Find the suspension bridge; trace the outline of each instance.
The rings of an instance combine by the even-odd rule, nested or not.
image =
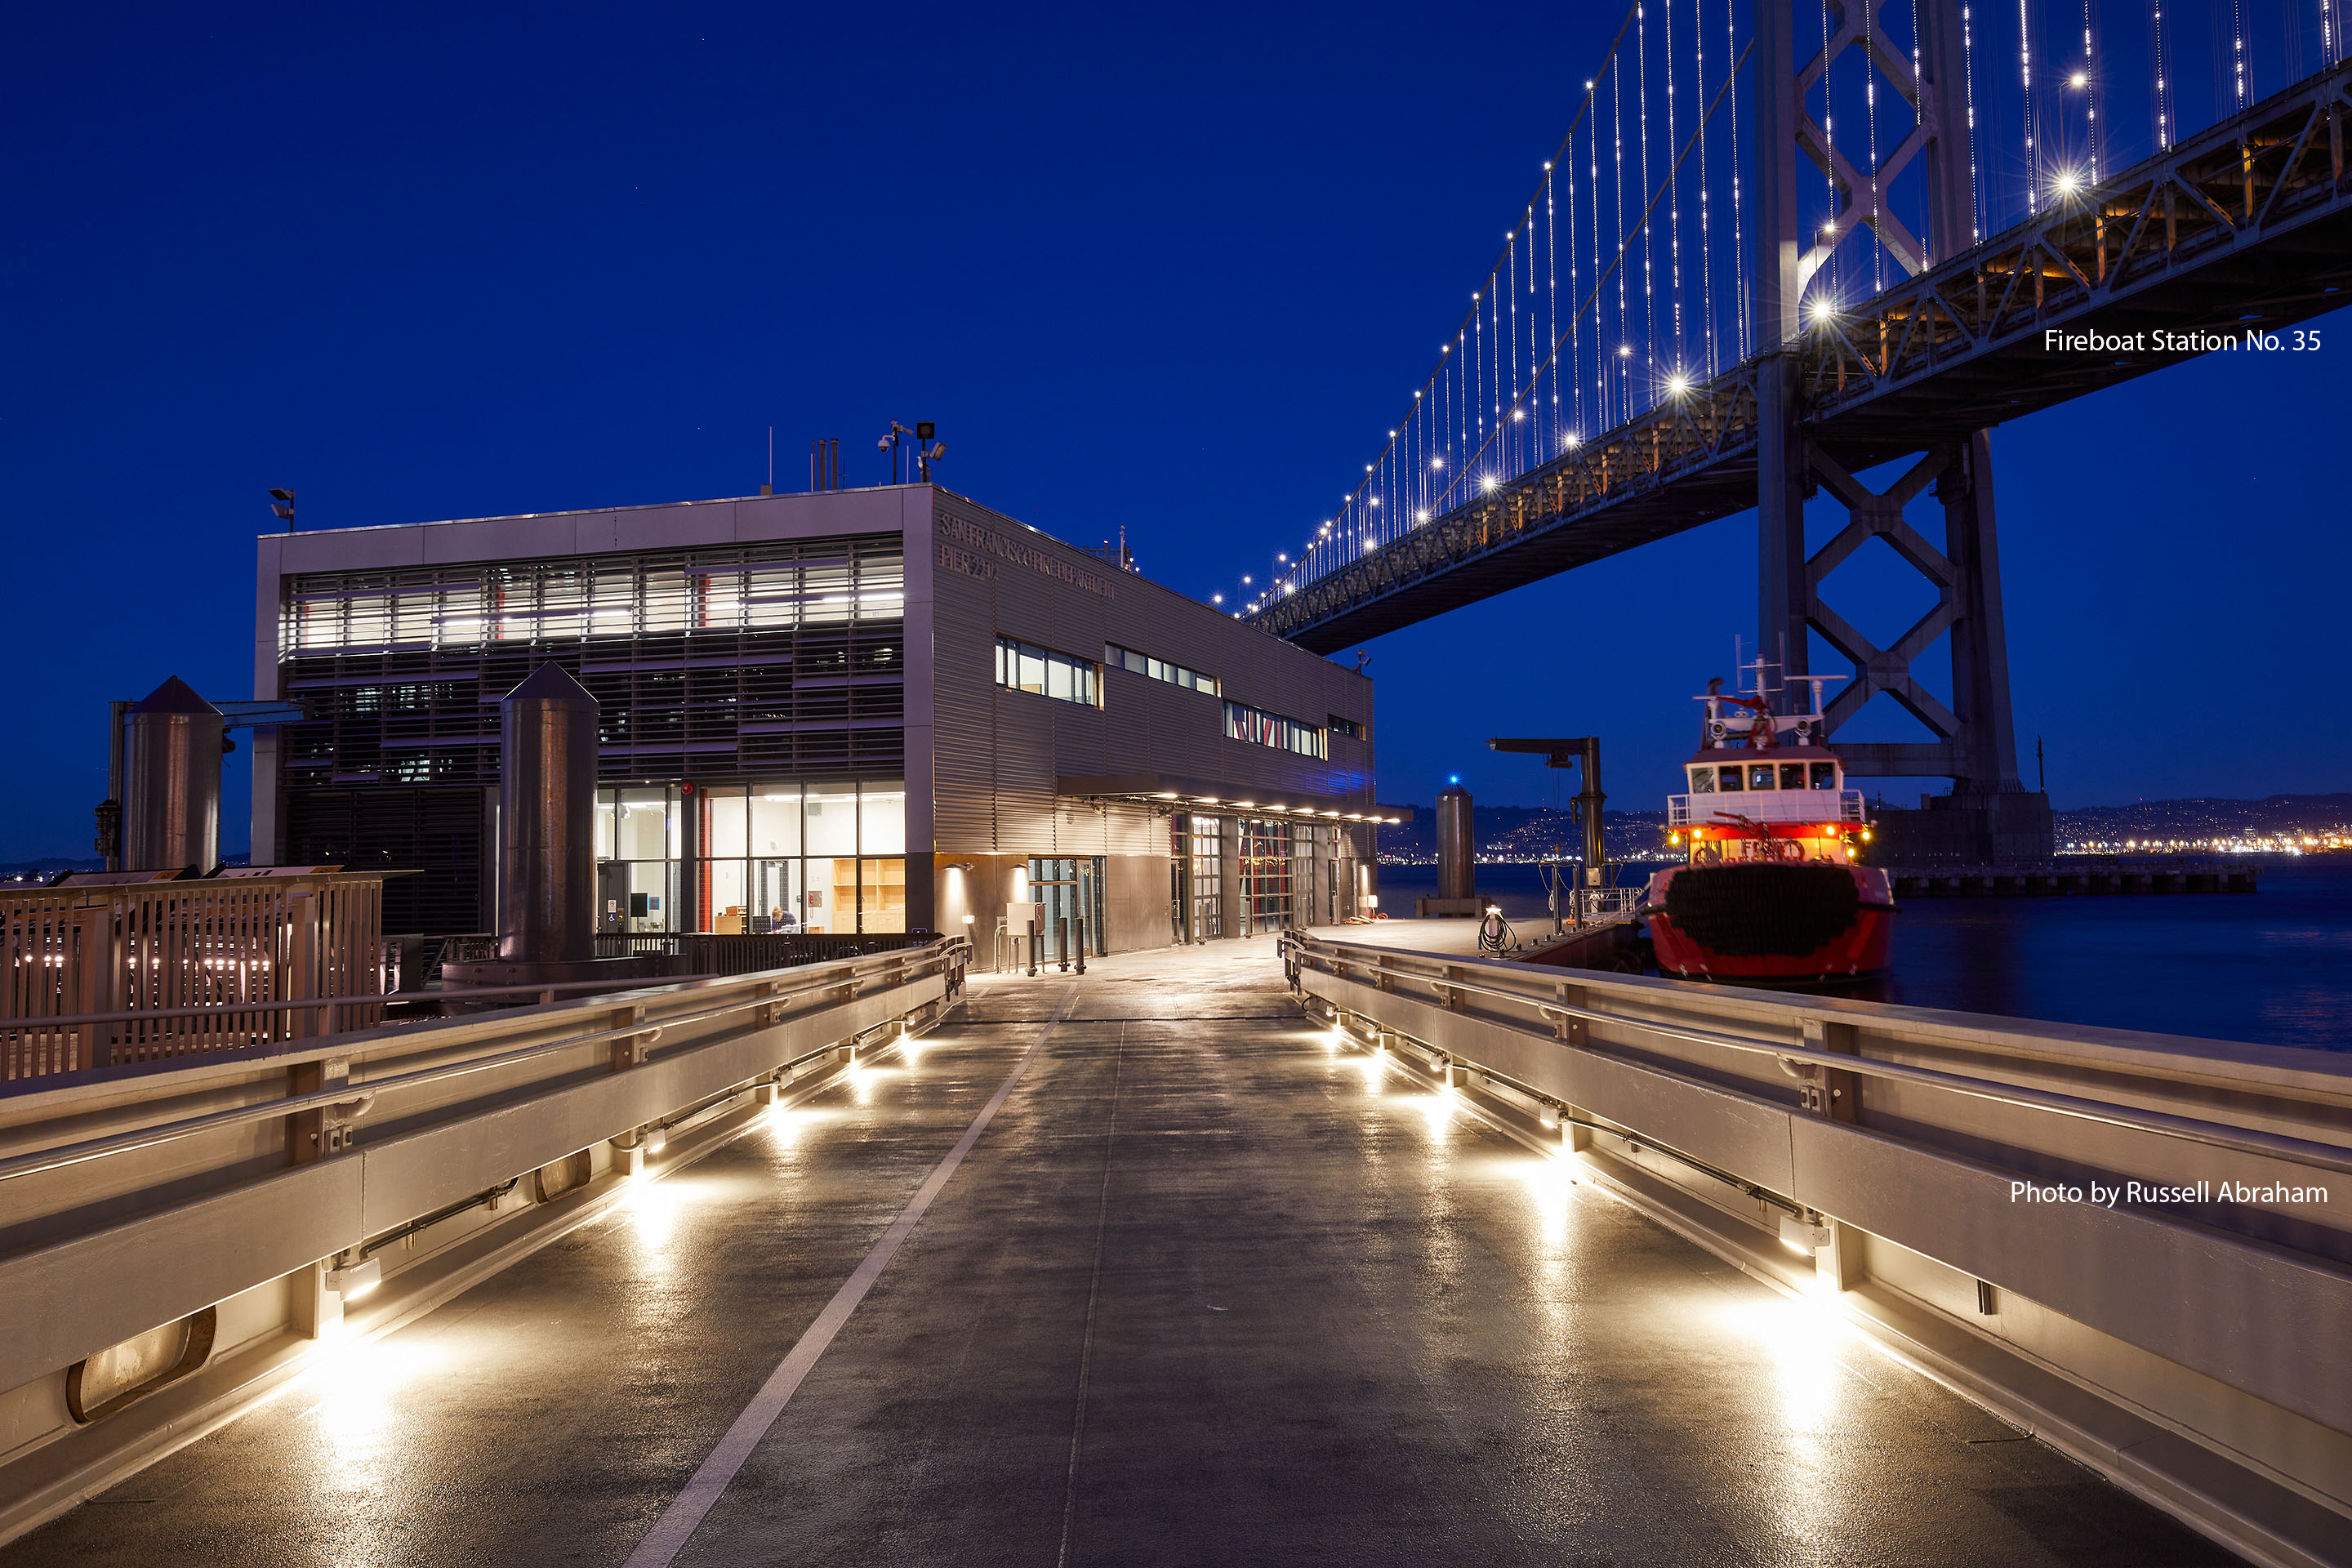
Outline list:
[[[1282,555],[1241,614],[1261,627],[1324,653],[1734,513],[1759,512],[1759,633],[1794,677],[1809,670],[1815,637],[1853,668],[1828,715],[1832,730],[1884,692],[1927,727],[1933,742],[1842,746],[1857,774],[1949,776],[1966,788],[2016,788],[1988,429],[2208,353],[2295,353],[2318,346],[2305,321],[2345,302],[2352,281],[2352,190],[2345,162],[2352,75],[2339,0],[2180,1],[2020,0],[2014,10],[1948,1],[1641,0],[1627,11],[1469,307],[1333,514]],[[1888,647],[1877,647],[1827,601],[1824,579],[1873,537],[1883,539],[1936,587],[1938,603]],[[1847,523],[1817,551],[1806,548],[1803,505],[1824,488],[1846,509]],[[1953,668],[1947,703],[1912,668],[1948,633]],[[1931,487],[1944,516],[1940,547],[1905,513]],[[1862,476],[1906,463],[1883,489]]]

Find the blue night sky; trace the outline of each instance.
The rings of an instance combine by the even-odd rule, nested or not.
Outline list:
[[[1614,8],[813,8],[762,6],[120,6],[19,7],[0,67],[7,374],[0,401],[19,739],[0,858],[88,852],[89,809],[104,794],[104,705],[177,673],[212,697],[251,696],[252,535],[269,526],[265,488],[295,487],[305,526],[349,526],[756,493],[773,426],[779,488],[800,488],[811,437],[841,437],[852,484],[883,477],[873,439],[891,418],[937,420],[951,487],[1076,542],[1126,531],[1148,574],[1205,597],[1305,539],[1377,448],[1555,145]],[[2352,788],[2352,742],[2333,720],[2347,567],[2343,387],[2352,319],[2336,316],[2317,355],[2212,359],[1998,431],[1993,441],[2021,752],[2045,736],[2056,804]],[[1371,644],[1382,798],[1426,801],[1454,770],[1487,802],[1545,800],[1537,761],[1486,753],[1492,733],[1601,733],[1615,805],[1653,806],[1692,737],[1690,701],[1755,620],[1753,520],[1743,516]],[[1837,583],[1862,630],[1892,636],[1925,590],[1857,563]],[[236,776],[226,843],[243,843],[244,779]],[[1907,721],[1863,721],[1851,736],[1907,737]]]

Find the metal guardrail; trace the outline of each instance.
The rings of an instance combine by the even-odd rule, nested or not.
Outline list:
[[[922,932],[668,933],[605,933],[595,935],[597,957],[657,956],[681,960],[698,973],[736,974],[906,950],[940,940],[935,934]]]
[[[0,1339],[0,1388],[16,1387],[186,1316],[258,1292],[234,1314],[253,1345],[289,1327],[287,1277],[340,1256],[370,1257],[379,1238],[454,1223],[457,1236],[507,1210],[549,1201],[661,1139],[654,1136],[842,1057],[843,1047],[936,1019],[961,992],[971,956],[968,941],[946,937],[918,948],[741,976],[663,984],[547,1005],[314,1038],[281,1054],[180,1062],[165,1072],[51,1087],[0,1100],[0,1300],[27,1305]],[[383,1255],[386,1276],[432,1254],[431,1247]],[[495,1202],[532,1173],[524,1196]]]
[[[1942,1374],[2242,1552],[2269,1563],[2338,1562],[2352,1522],[2352,1062],[2336,1056],[1579,972],[1293,936],[1281,948],[1293,987],[1360,1026],[1550,1111],[1570,1140],[1650,1211],[1730,1256],[1782,1258],[1781,1215],[1816,1243],[1819,1286]]]

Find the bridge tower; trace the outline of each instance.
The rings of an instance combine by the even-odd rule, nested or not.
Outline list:
[[[1865,225],[1895,262],[1915,275],[1973,244],[1975,206],[1960,0],[1920,0],[1917,71],[1877,23],[1883,0],[1826,0],[1832,35],[1818,56],[1799,65],[1792,0],[1758,0],[1756,105],[1759,390],[1759,626],[1764,657],[1783,658],[1790,678],[1808,672],[1811,631],[1852,662],[1853,676],[1825,711],[1832,732],[1882,691],[1898,702],[1937,737],[1932,742],[1840,743],[1849,773],[1864,776],[1948,776],[1954,787],[1927,811],[1886,823],[1891,853],[1985,861],[2040,859],[2053,851],[2047,796],[2025,792],[2019,777],[2001,605],[1990,442],[1984,429],[1930,442],[1891,489],[1874,492],[1803,431],[1800,364],[1807,284],[1854,226]],[[1916,126],[1874,168],[1855,169],[1806,111],[1806,94],[1846,47],[1862,48],[1872,71],[1916,112]],[[1882,538],[1937,588],[1937,605],[1887,647],[1878,647],[1824,602],[1824,579],[1872,537]],[[1799,232],[1796,158],[1801,150],[1837,190],[1835,221],[1819,235]],[[1885,204],[1888,184],[1916,158],[1924,184],[1930,227],[1923,241]],[[1846,509],[1848,523],[1816,553],[1806,551],[1803,504],[1824,485]],[[1948,707],[1912,676],[1913,664],[1948,631],[1953,702]],[[1905,507],[1933,486],[1947,535],[1940,550],[1906,521]]]

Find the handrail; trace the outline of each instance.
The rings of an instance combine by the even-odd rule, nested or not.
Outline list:
[[[2246,1153],[2271,1156],[2352,1175],[2352,1151],[2306,1139],[2245,1130],[2167,1112],[2114,1106],[2099,1101],[1934,1069],[1731,1035],[1595,1010],[1472,982],[1390,968],[1388,950],[1286,936],[1283,942],[1304,962],[1320,957],[1313,948],[1331,948],[1371,955],[1365,965],[1374,972],[1438,988],[1495,996],[1529,1007],[1539,1014],[1625,1026],[1675,1039],[1874,1078],[1916,1083],[1982,1100]],[[1341,979],[1335,965],[1326,971]]]
[[[571,991],[604,991],[749,978],[756,974],[814,967],[810,964],[795,964],[742,974],[651,975],[494,986],[466,986],[452,990],[366,994],[287,999],[271,1002],[232,1002],[197,1005],[73,1015],[0,1015],[0,1033],[19,1032],[37,1026],[43,1029],[110,1022],[136,1022],[193,1016],[230,1016],[259,1012],[282,1012],[336,1006],[450,1000],[514,994],[545,994]],[[858,955],[858,959],[823,960],[819,963],[856,962],[923,951],[928,944],[915,944],[881,952]]]
[[[491,1056],[372,1079],[348,1081],[334,1088],[284,1097],[47,1150],[0,1159],[0,1182],[65,1168],[106,1156],[152,1147],[205,1131],[356,1100],[391,1090],[492,1070],[561,1051],[614,1039],[659,1035],[670,1027],[706,1022],[734,1013],[772,1005],[812,992],[836,989],[842,981],[838,971],[830,981],[801,985],[788,991],[768,991],[700,1012],[572,1036]],[[908,950],[835,962],[847,964],[909,967],[908,952],[915,952],[916,974],[969,961],[968,942],[954,939],[925,950]],[[772,985],[775,981],[756,975],[733,977],[738,984]],[[850,981],[862,977],[859,971],[851,971]],[[958,942],[968,950],[957,954]]]
[[[78,1015],[0,1016],[0,1033],[20,1032],[36,1026],[45,1028],[110,1022],[136,1022],[193,1016],[220,1016],[338,1006],[446,1000],[522,994],[543,994],[564,991],[614,991],[635,987],[679,984],[702,981],[747,978],[712,974],[675,976],[648,976],[500,986],[465,987],[453,990],[351,994],[289,999],[271,1002],[229,1003]]]

